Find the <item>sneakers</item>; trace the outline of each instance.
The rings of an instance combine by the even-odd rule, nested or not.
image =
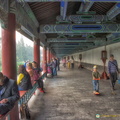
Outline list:
[[[45,93],[45,91],[40,88],[38,88],[41,93]]]
[[[44,90],[40,90],[40,92],[45,93],[45,91]]]
[[[99,95],[100,93],[96,91],[94,91],[93,92],[95,95]]]
[[[98,95],[101,93],[97,92],[94,94]]]

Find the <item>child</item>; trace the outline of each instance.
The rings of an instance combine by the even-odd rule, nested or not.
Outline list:
[[[94,93],[93,91],[94,94],[99,94],[99,85],[100,75],[98,71],[97,70],[97,66],[94,66],[93,69],[92,75],[93,79],[92,83],[93,82]]]

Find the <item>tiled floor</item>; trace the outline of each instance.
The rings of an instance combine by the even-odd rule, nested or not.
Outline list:
[[[120,120],[120,86],[118,83],[116,86],[116,91],[117,95],[112,95],[111,92],[110,85],[110,81],[108,80],[101,80],[100,83],[100,89],[101,95],[97,96],[93,95],[92,85],[91,72],[85,69],[79,70],[70,70],[62,68],[63,69],[59,72],[58,73],[58,77],[54,77],[53,79],[47,79],[46,86],[46,92],[42,97],[38,95],[33,107],[32,106],[31,113],[32,117],[31,120],[98,120]],[[102,118],[96,118],[96,114],[100,114]]]

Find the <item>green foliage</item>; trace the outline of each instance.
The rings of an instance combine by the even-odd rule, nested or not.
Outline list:
[[[25,61],[24,62],[28,60],[32,61],[33,59],[33,48],[32,47],[27,45],[25,46],[23,39],[22,37],[21,39],[17,44],[16,46],[17,50],[16,48],[17,62]]]
[[[22,64],[26,63],[24,62],[28,60],[33,61],[33,47],[29,46],[30,45],[25,45],[23,38],[21,38],[21,40],[17,43],[16,44],[16,53],[17,67],[16,65],[18,71],[18,67],[21,63]],[[0,48],[0,72],[2,69],[2,64],[1,63],[2,57],[1,52],[2,54],[1,50],[1,46]],[[1,38],[0,40],[0,47],[1,45]]]

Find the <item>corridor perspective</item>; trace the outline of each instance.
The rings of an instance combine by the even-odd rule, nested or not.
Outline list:
[[[41,94],[37,95],[37,100],[33,103],[34,105],[30,109],[30,111],[32,116],[31,120],[97,120],[96,115],[98,114],[102,116],[98,119],[101,120],[120,120],[120,106],[119,108],[120,102],[120,87],[117,83],[116,86],[116,95],[112,95],[111,92],[110,84],[110,80],[100,80],[100,92],[101,94],[97,96],[93,94],[92,82],[91,71],[84,69],[78,70],[80,69],[75,69],[73,70],[65,68],[62,68],[62,70],[58,72],[58,76],[53,78],[54,79],[47,78],[45,86],[46,92],[45,94],[41,96]]]
[[[98,120],[120,120],[120,32],[120,0],[0,0],[0,120]]]

